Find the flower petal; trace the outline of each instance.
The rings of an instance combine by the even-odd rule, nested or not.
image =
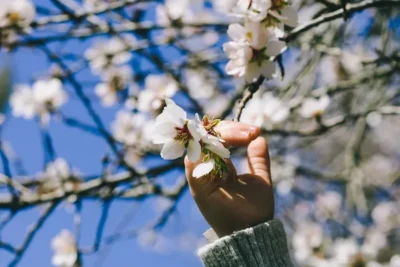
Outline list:
[[[171,141],[167,141],[164,145],[161,152],[161,157],[166,160],[173,160],[183,156],[185,148],[184,144],[175,140],[169,140]]]
[[[198,142],[201,138],[201,136],[199,131],[197,127],[195,122],[193,120],[189,120],[187,126],[190,133],[194,140]]]
[[[193,171],[192,176],[195,178],[199,178],[208,174],[213,170],[215,162],[213,161],[215,160],[210,159],[209,161],[199,164]]]
[[[230,151],[226,148],[225,148],[223,144],[218,141],[214,139],[209,139],[207,142],[206,148],[212,152],[216,154],[222,158],[229,158],[230,156]]]
[[[269,57],[274,57],[282,53],[287,47],[286,48],[286,43],[283,41],[270,41],[269,43],[268,41],[266,52],[265,50],[266,55],[271,56]]]
[[[170,122],[164,122],[162,123],[157,123],[155,127],[155,133],[157,134],[171,139],[175,137],[177,133],[177,131],[174,124]]]
[[[190,162],[196,162],[200,159],[201,155],[201,146],[199,142],[194,140],[190,140],[188,146],[187,155],[189,159]]]
[[[240,41],[245,39],[245,34],[246,36],[245,29],[242,25],[241,25],[237,23],[230,25],[227,32],[230,38],[235,41]]]
[[[175,104],[175,102],[170,99],[166,99],[167,106],[165,107],[163,111],[156,119],[156,123],[169,122],[174,123],[176,127],[180,128],[184,128],[183,127],[186,122],[187,116],[185,111],[181,108]]]

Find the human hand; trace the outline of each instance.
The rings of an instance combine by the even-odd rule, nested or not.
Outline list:
[[[221,121],[215,129],[225,141],[226,147],[232,147],[247,146],[247,153],[250,172],[242,175],[237,175],[236,169],[230,160],[228,163],[230,169],[227,180],[217,179],[212,179],[207,176],[195,179],[192,175],[194,168],[202,162],[191,163],[186,156],[185,161],[186,175],[189,184],[191,193],[204,217],[219,237],[229,235],[234,232],[266,222],[273,219],[274,213],[274,202],[271,178],[269,154],[267,141],[260,136],[260,129],[243,123],[227,121]]]

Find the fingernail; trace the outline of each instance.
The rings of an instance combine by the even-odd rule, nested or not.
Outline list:
[[[250,134],[253,136],[257,135],[260,129],[260,128],[256,126],[252,126],[250,129]]]
[[[252,133],[251,130],[249,131],[240,131],[240,135],[245,138],[248,139]]]

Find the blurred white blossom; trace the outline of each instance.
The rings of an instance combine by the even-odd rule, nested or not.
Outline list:
[[[132,71],[131,67],[127,66],[122,66],[118,67],[110,67],[102,74],[103,82],[99,84],[95,87],[95,91],[96,95],[100,98],[103,105],[107,107],[111,106],[117,103],[118,99],[118,93],[127,87],[132,78]]]
[[[54,255],[52,259],[52,265],[60,267],[75,267],[78,260],[78,254],[76,246],[76,242],[74,237],[70,231],[64,229],[58,235],[54,237],[51,243],[51,246],[54,252]]]
[[[205,99],[209,100],[216,92],[216,81],[215,77],[210,77],[210,73],[203,69],[190,69],[185,72],[187,83],[188,90],[191,96],[196,99]]]
[[[30,24],[33,20],[36,14],[35,6],[33,4],[31,0],[14,0],[12,1],[2,1],[0,4],[0,27],[8,25],[13,25],[26,26]]]
[[[250,100],[244,109],[242,115],[241,121],[250,124],[258,126],[267,126],[280,123],[286,120],[290,116],[290,111],[288,105],[283,102],[278,98],[273,96],[272,93],[268,92],[261,96],[257,94]]]
[[[14,116],[18,117],[22,117],[26,119],[31,119],[38,114],[42,123],[47,124],[50,118],[50,114],[55,111],[56,111],[68,101],[68,97],[63,88],[61,81],[57,79],[52,79],[50,80],[39,80],[33,84],[32,88],[25,85],[16,86],[15,91],[12,95],[10,101]]]
[[[122,110],[117,113],[115,121],[113,122],[111,126],[114,138],[118,141],[124,144],[129,146],[131,145],[135,145],[141,142],[142,129],[146,125],[147,121],[146,117],[140,113],[136,114],[129,111]]]
[[[139,93],[137,101],[137,109],[144,112],[150,112],[154,113],[159,114],[165,103],[163,99],[173,97],[178,90],[178,85],[174,79],[167,75],[148,75],[145,80],[144,89]]]
[[[326,95],[319,98],[320,99],[310,98],[306,98],[303,102],[299,112],[302,117],[307,118],[311,118],[319,116],[323,114],[328,107],[330,103],[330,97]]]
[[[86,50],[84,56],[89,61],[92,71],[96,74],[100,74],[108,68],[110,67],[117,66],[127,63],[131,58],[132,56],[129,50],[136,45],[136,40],[131,36],[124,36],[114,37],[110,39],[95,42],[91,47]]]

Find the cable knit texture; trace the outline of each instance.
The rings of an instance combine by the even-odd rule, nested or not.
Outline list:
[[[201,248],[198,253],[206,267],[293,267],[289,254],[286,236],[282,223],[277,220],[273,220],[257,226],[243,230],[217,240],[216,241]]]

